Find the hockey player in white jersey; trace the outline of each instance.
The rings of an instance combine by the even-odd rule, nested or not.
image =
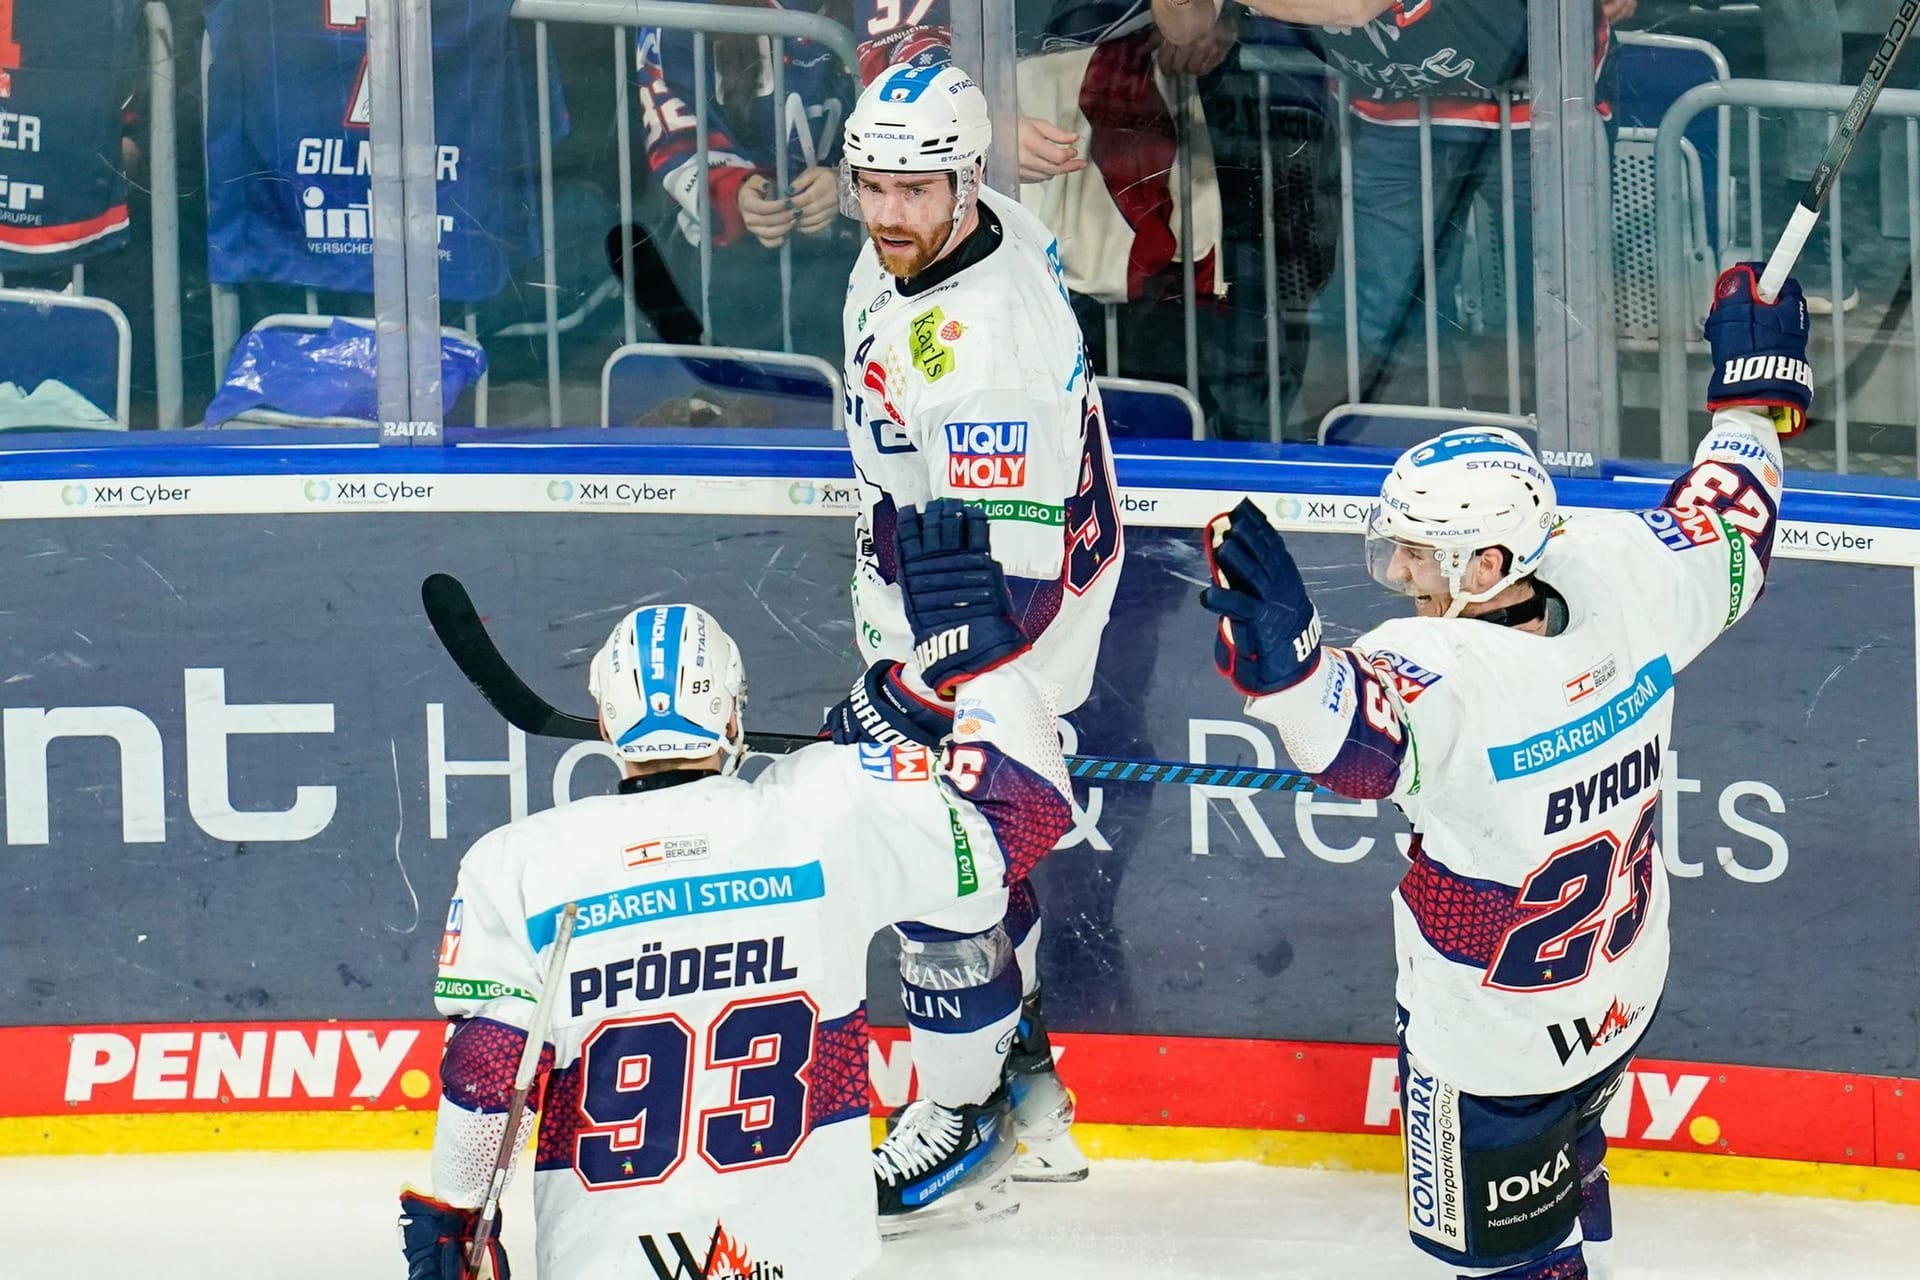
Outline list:
[[[1202,602],[1221,617],[1214,658],[1256,717],[1275,726],[1295,763],[1343,796],[1392,799],[1414,827],[1411,864],[1393,897],[1409,1235],[1452,1276],[1566,1280],[1608,1276],[1611,1217],[1600,1117],[1657,1008],[1668,972],[1668,886],[1655,831],[1678,672],[1755,605],[1767,576],[1783,482],[1780,438],[1802,430],[1811,395],[1805,303],[1791,280],[1773,306],[1758,302],[1753,263],[1723,274],[1706,331],[1713,352],[1712,429],[1654,510],[1561,515],[1551,479],[1519,437],[1497,428],[1451,430],[1404,453],[1386,478],[1367,530],[1367,566],[1378,581],[1413,598],[1416,616],[1380,624],[1347,649],[1322,646],[1319,617],[1284,542],[1250,501],[1210,525],[1208,543],[1216,578]]]
[[[713,618],[690,604],[644,608],[621,620],[591,665],[591,687],[605,736],[622,761],[621,794],[585,799],[518,820],[481,838],[463,859],[441,951],[435,1002],[454,1024],[444,1053],[431,1194],[403,1193],[401,1224],[410,1280],[459,1280],[506,1122],[508,1096],[563,904],[581,907],[556,1002],[533,1177],[539,1274],[564,1280],[700,1277],[716,1280],[849,1280],[872,1264],[880,1249],[869,1147],[865,960],[871,935],[889,922],[946,909],[984,929],[1003,913],[1005,876],[1021,874],[1068,829],[1072,817],[1049,689],[1003,660],[1017,635],[981,517],[950,503],[899,513],[899,565],[916,637],[942,649],[927,674],[954,687],[960,714],[942,751],[899,738],[811,746],[775,761],[750,783],[737,776],[747,684],[738,649]],[[915,596],[915,573],[923,567],[980,586],[961,600],[941,586]],[[506,1280],[508,1259],[496,1236],[488,1245],[491,1274]]]
[[[896,509],[942,496],[960,499],[990,519],[993,555],[1004,568],[1025,646],[1012,663],[1056,687],[1063,714],[1084,701],[1122,566],[1123,546],[1102,407],[1061,277],[1056,242],[1037,218],[981,181],[991,128],[984,96],[963,70],[943,62],[889,67],[864,91],[846,125],[843,167],[847,211],[865,221],[870,239],[852,273],[845,308],[846,430],[865,499],[857,527],[853,596],[859,647],[870,668],[827,725],[837,741],[856,731],[861,714],[939,725],[951,712],[938,682],[924,679],[906,627],[889,548]],[[1055,1073],[1040,1014],[1038,908],[1028,882],[1013,883],[1008,919],[983,935],[942,916],[901,927],[903,993],[921,1095],[874,1157],[882,1209],[898,1232],[964,1211],[971,1184],[997,1176],[1004,1152],[976,1167],[966,1183],[950,1175],[979,1140],[980,1116],[1000,1107],[1003,1074],[1022,1152],[1013,1177],[1062,1182],[1086,1176],[1087,1165],[1068,1133],[1073,1104]],[[979,982],[982,961],[1010,948],[1019,956],[1018,976],[991,987]]]

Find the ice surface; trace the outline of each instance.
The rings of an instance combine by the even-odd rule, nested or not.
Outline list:
[[[326,1280],[403,1275],[394,1223],[397,1191],[403,1180],[425,1185],[425,1153],[0,1158],[0,1274],[11,1280],[65,1280],[76,1275],[131,1275],[146,1280]],[[1203,1165],[1103,1162],[1082,1185],[1022,1188],[1024,1208],[1009,1221],[895,1242],[869,1280],[979,1280],[996,1277],[1072,1280],[1219,1280],[1223,1277],[1297,1277],[1303,1280],[1432,1280],[1441,1273],[1407,1245],[1393,1177],[1228,1164]],[[1808,1280],[1831,1275],[1866,1280],[1917,1275],[1912,1251],[1920,1238],[1920,1207],[1634,1188],[1616,1189],[1619,1280]],[[506,1238],[516,1280],[534,1280],[528,1186],[522,1177],[508,1194]]]

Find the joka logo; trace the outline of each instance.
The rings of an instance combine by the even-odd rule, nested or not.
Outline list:
[[[332,485],[325,479],[313,479],[305,482],[303,490],[305,499],[310,502],[328,502],[332,495]]]
[[[572,502],[575,492],[575,487],[571,481],[560,479],[549,481],[546,486],[546,495],[549,501],[563,503]]]
[[[85,506],[90,500],[90,492],[86,485],[80,484],[69,484],[63,486],[61,490],[61,501],[64,506],[75,507]]]
[[[704,1261],[698,1259],[681,1232],[670,1232],[665,1237],[665,1245],[671,1252],[671,1258],[663,1251],[661,1243],[651,1234],[637,1237],[657,1280],[783,1280],[785,1267],[764,1261],[751,1261],[744,1247],[717,1222]]]
[[[1585,1055],[1616,1038],[1637,1023],[1645,1011],[1639,1007],[1627,1009],[1616,997],[1596,1028],[1586,1018],[1574,1018],[1570,1028],[1557,1024],[1549,1025],[1548,1032],[1561,1064],[1566,1065],[1576,1052]]]

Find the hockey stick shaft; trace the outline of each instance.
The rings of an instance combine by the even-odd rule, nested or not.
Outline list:
[[[1920,16],[1920,0],[1903,0],[1869,63],[1864,77],[1843,115],[1766,265],[1759,284],[1760,299],[1771,304],[1794,267],[1828,197],[1867,120],[1900,51]]]
[[[422,584],[422,596],[430,624],[456,665],[481,695],[510,724],[532,735],[591,741],[602,738],[597,721],[560,712],[523,681],[494,644],[462,583],[449,575],[435,573]],[[1193,786],[1214,786],[1285,792],[1308,792],[1320,789],[1313,777],[1299,771],[1075,754],[1065,757],[1069,775],[1094,781],[1133,782]],[[746,737],[751,750],[784,755],[822,740],[812,736],[749,732]]]
[[[494,1218],[503,1195],[516,1150],[519,1127],[526,1108],[550,1024],[556,992],[561,983],[566,957],[578,917],[578,905],[569,902],[560,914],[542,986],[534,1006],[515,1077],[502,1138],[465,1267],[469,1276],[477,1276],[492,1232]]]

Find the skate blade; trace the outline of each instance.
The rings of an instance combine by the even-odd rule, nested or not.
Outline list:
[[[1013,1216],[1021,1209],[1019,1197],[1010,1179],[1004,1176],[975,1189],[953,1192],[921,1208],[900,1214],[882,1215],[879,1220],[882,1241],[985,1223]]]
[[[1012,1178],[1018,1182],[1043,1183],[1070,1183],[1085,1180],[1090,1174],[1090,1164],[1069,1132],[1048,1138],[1022,1138],[1019,1152],[1013,1164]]]

